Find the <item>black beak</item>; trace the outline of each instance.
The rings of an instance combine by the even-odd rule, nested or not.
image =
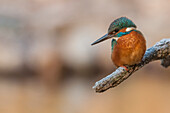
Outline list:
[[[112,37],[107,34],[105,34],[105,35],[98,39],[90,45],[94,45],[108,39]]]

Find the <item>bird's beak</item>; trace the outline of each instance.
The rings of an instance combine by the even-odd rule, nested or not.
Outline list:
[[[90,45],[94,45],[108,39],[114,37],[107,34],[105,34],[105,35],[98,39]]]

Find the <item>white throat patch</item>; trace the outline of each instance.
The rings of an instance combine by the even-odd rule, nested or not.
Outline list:
[[[137,28],[132,27],[128,27],[127,29],[126,27],[126,32],[132,31],[133,30]]]
[[[119,38],[120,37],[112,37],[117,41]]]

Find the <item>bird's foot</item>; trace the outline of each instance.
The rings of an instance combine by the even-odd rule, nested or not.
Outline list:
[[[127,71],[130,70],[125,66],[119,66],[122,67]]]

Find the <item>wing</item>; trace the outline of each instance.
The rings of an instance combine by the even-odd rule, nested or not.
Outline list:
[[[112,39],[111,46],[112,51],[113,51],[114,45],[117,44],[116,40],[114,39]]]

